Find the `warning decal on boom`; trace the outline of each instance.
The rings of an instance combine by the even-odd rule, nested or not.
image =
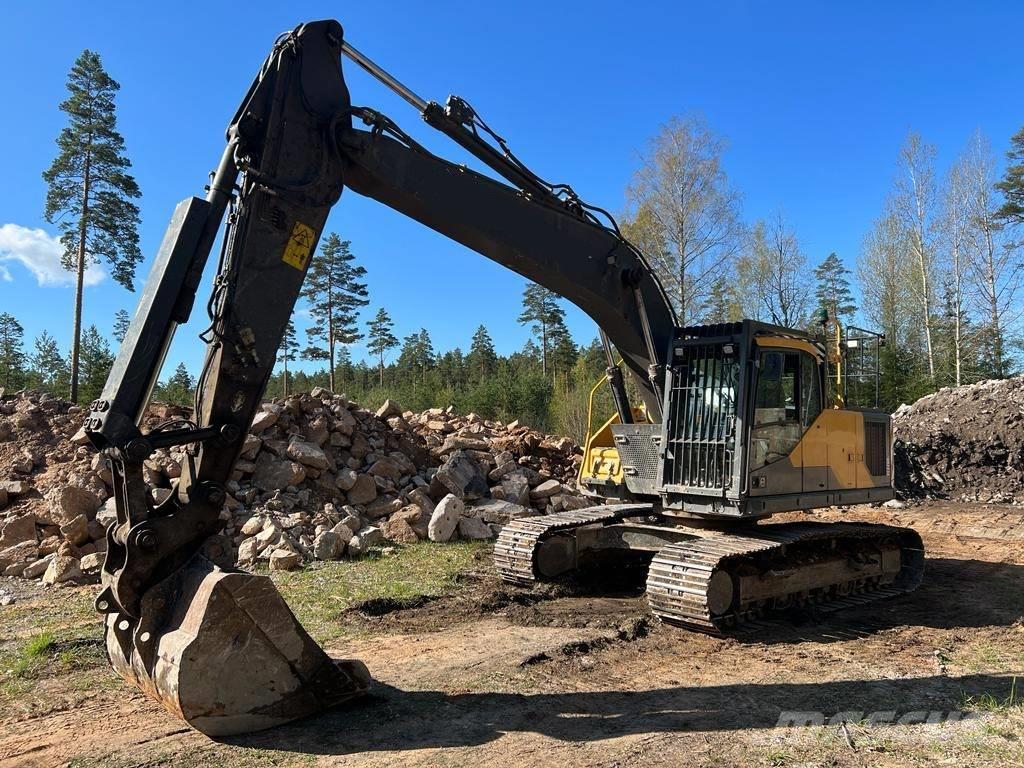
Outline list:
[[[282,259],[285,263],[301,271],[305,270],[317,235],[314,230],[297,219],[285,248]]]

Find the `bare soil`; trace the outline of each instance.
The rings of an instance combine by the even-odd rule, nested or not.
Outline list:
[[[749,765],[782,766],[1024,765],[1024,548],[1024,511],[1011,506],[931,504],[896,510],[873,508],[823,512],[824,517],[914,524],[923,534],[929,554],[924,585],[915,593],[825,617],[795,616],[796,625],[722,639],[663,626],[649,616],[635,579],[580,582],[522,590],[500,584],[482,561],[445,595],[364,601],[339,613],[351,640],[329,650],[365,659],[377,681],[370,697],[361,703],[271,731],[219,742],[198,734],[97,665],[36,681],[43,689],[24,694],[38,703],[0,714],[0,766],[262,766],[516,766]],[[964,712],[971,716],[952,723],[872,725],[870,713]],[[826,719],[847,711],[850,724],[803,728],[776,728],[782,711],[821,712]],[[82,599],[77,589],[44,592],[34,585],[18,598],[22,602]],[[1016,705],[1008,700],[1014,675],[1019,675]]]

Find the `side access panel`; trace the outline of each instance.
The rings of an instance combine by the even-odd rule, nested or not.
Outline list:
[[[827,426],[828,438],[829,490],[842,490],[860,487],[858,483],[858,466],[860,462],[860,449],[863,444],[861,415],[852,411],[840,410],[824,411],[823,416]]]

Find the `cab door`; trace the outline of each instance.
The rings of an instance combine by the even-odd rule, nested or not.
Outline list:
[[[800,416],[803,432],[801,443],[802,487],[804,493],[821,492],[828,490],[829,464],[828,450],[829,440],[827,419],[823,418],[822,392],[820,370],[817,359],[806,352],[801,352],[800,361]]]

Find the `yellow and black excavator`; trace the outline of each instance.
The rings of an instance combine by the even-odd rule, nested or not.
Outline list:
[[[830,608],[911,589],[922,579],[923,549],[914,531],[886,526],[815,522],[762,524],[772,513],[892,498],[891,429],[885,413],[829,406],[828,351],[805,332],[749,321],[682,328],[655,272],[604,211],[583,201],[568,185],[547,183],[523,164],[465,100],[452,95],[444,105],[423,100],[347,43],[338,22],[318,20],[280,36],[228,126],[225,150],[203,198],[188,197],[176,208],[103,393],[90,407],[84,430],[111,463],[118,520],[110,526],[97,609],[105,615],[106,648],[114,668],[196,728],[213,736],[246,732],[289,721],[364,694],[371,680],[363,663],[330,659],[297,622],[268,577],[235,569],[221,514],[232,471],[273,369],[274,358],[328,214],[345,188],[381,202],[563,296],[586,312],[602,330],[615,415],[589,437],[579,479],[598,506],[514,521],[502,531],[493,555],[504,579],[525,583],[626,556],[649,561],[647,591],[653,613],[668,621],[713,633],[799,604]],[[205,360],[197,388],[194,420],[168,423],[145,433],[139,427],[175,328],[189,318],[206,263],[226,219],[208,311]],[[383,113],[352,104],[342,73],[343,53],[412,104],[424,119],[486,165],[501,181],[432,155]],[[188,445],[183,471],[170,496],[155,504],[146,486],[142,465],[155,449]],[[629,404],[625,376],[630,377],[641,402]]]

